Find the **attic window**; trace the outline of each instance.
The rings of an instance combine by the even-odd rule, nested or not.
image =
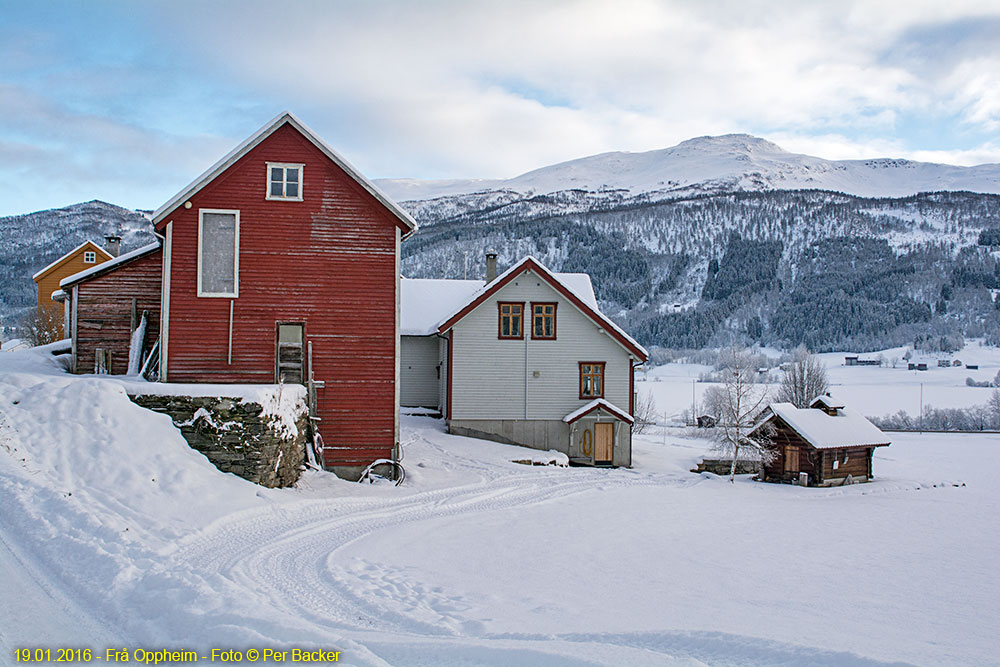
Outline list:
[[[85,251],[83,259],[84,263],[96,263],[96,251]]]
[[[556,303],[532,303],[532,339],[556,339]]]
[[[499,313],[498,334],[498,339],[523,339],[523,314],[524,304],[515,302],[498,302]]]
[[[267,165],[268,182],[266,200],[285,200],[302,201],[302,190],[303,164],[281,163],[269,163]]]

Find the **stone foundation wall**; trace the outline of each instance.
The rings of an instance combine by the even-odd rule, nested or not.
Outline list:
[[[284,487],[293,485],[298,480],[305,458],[305,448],[308,432],[308,413],[304,407],[296,417],[296,434],[291,434],[271,417],[264,415],[261,404],[231,397],[199,397],[149,394],[128,396],[134,403],[156,412],[169,415],[189,445],[206,456],[220,471],[232,473],[266,487]]]
[[[708,472],[722,476],[726,476],[730,474],[732,464],[732,460],[718,459],[703,459],[692,472]],[[759,472],[761,464],[757,461],[747,460],[737,460],[735,474],[755,474]]]

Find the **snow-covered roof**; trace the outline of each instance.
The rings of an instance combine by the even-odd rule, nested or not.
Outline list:
[[[152,215],[152,221],[155,226],[181,204],[203,188],[221,173],[282,126],[287,123],[296,129],[381,203],[400,220],[409,231],[403,236],[411,235],[417,228],[416,221],[346,160],[326,143],[291,112],[285,111],[278,115],[209,168],[159,208]]]
[[[62,289],[57,289],[52,292],[50,296],[51,300],[59,302],[64,301],[67,295]]]
[[[822,410],[814,408],[796,408],[792,403],[773,403],[768,406],[771,412],[752,429],[757,430],[765,423],[777,417],[783,421],[809,444],[818,449],[829,449],[862,446],[889,445],[890,441],[884,433],[863,416],[845,408],[837,408],[837,415],[831,415]]]
[[[63,255],[33,275],[31,279],[36,280],[43,275],[71,256],[80,251],[87,246],[91,245],[108,259],[114,257],[103,248],[92,241],[87,240]]]
[[[580,273],[558,274],[551,271],[531,255],[524,257],[490,282],[484,285],[465,303],[446,316],[437,330],[442,332],[451,326],[477,305],[477,301],[483,300],[522,272],[528,270],[535,270],[555,288],[564,290],[567,295],[574,298],[580,303],[573,303],[573,298],[568,299],[582,312],[608,329],[610,335],[644,360],[648,358],[648,351],[599,310],[593,290],[589,275]]]
[[[486,281],[479,280],[412,279],[402,278],[400,282],[400,335],[409,335],[424,336],[436,333],[439,326],[449,314],[459,309],[469,302],[474,294],[482,288]]]
[[[483,289],[487,283],[483,280],[425,279],[402,278],[400,285],[400,331],[401,335],[425,336],[437,333],[440,325],[471,302]],[[556,273],[555,276],[569,289],[594,310],[598,310],[596,299],[589,275],[581,273]]]
[[[95,274],[109,271],[120,265],[156,250],[161,246],[159,240],[119,256],[106,262],[94,266],[67,277],[60,281],[60,287],[64,288],[91,276]]]
[[[840,409],[845,407],[844,402],[827,393],[815,397],[810,403],[810,408],[814,408],[817,404],[821,404],[830,409]]]
[[[567,423],[572,423],[586,415],[598,409],[602,409],[610,413],[616,417],[630,424],[634,422],[633,417],[626,411],[619,408],[603,398],[599,398],[591,401],[580,408],[566,415],[562,420]]]

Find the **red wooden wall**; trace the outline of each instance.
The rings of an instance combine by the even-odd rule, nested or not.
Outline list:
[[[112,374],[123,374],[127,373],[132,317],[132,299],[136,298],[136,307],[139,318],[144,310],[149,311],[145,340],[145,350],[149,351],[159,335],[161,288],[162,250],[156,250],[150,254],[128,262],[107,273],[78,283],[76,311],[77,328],[75,373],[93,373],[95,368],[95,352],[97,348],[110,349],[112,353]]]
[[[276,322],[304,323],[306,341],[312,341],[314,377],[327,383],[318,393],[319,429],[327,445],[340,448],[327,457],[327,464],[341,466],[366,465],[376,458],[389,457],[395,441],[396,267],[397,218],[294,128],[285,124],[191,198],[192,208],[177,207],[157,228],[161,233],[172,220],[167,382],[275,383]],[[197,297],[198,209],[239,209],[239,295],[236,299]],[[267,162],[303,163],[302,201],[277,201],[265,199]],[[228,361],[230,301],[233,305],[232,362]]]

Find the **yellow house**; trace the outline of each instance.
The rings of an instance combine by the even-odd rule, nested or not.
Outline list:
[[[52,300],[52,294],[60,289],[59,284],[61,280],[83,270],[112,259],[113,255],[93,242],[88,240],[59,258],[33,275],[38,291],[37,299],[39,315],[47,315],[59,328],[57,339],[65,337],[62,320],[63,304]],[[121,241],[117,237],[109,238],[109,245],[114,247]]]

